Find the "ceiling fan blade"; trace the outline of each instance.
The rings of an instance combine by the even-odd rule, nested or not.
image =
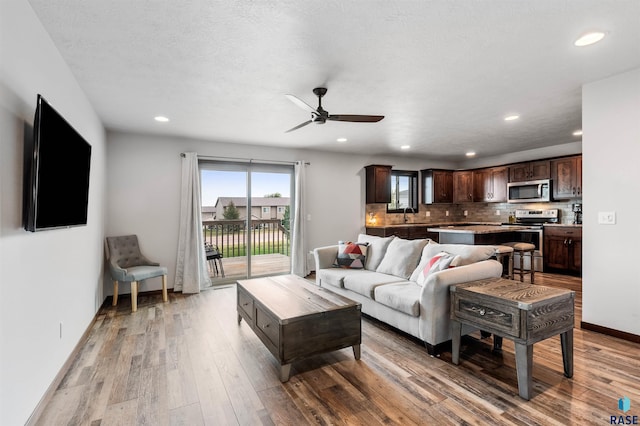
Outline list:
[[[310,112],[315,113],[316,109],[312,107],[300,99],[295,96],[290,94],[288,94],[284,95],[292,102],[299,107]]]
[[[286,133],[296,130],[309,124],[313,121],[312,120],[308,120],[308,121],[302,123],[290,129],[285,132]]]
[[[327,119],[333,121],[356,122],[377,122],[383,119],[385,116],[371,115],[329,115]]]

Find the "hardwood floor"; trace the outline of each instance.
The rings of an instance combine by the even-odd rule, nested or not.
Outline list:
[[[533,397],[529,402],[518,397],[513,343],[505,338],[502,355],[491,353],[491,339],[480,340],[478,336],[463,339],[460,366],[452,365],[449,352],[443,352],[440,357],[430,357],[422,344],[377,321],[365,318],[362,323],[362,359],[355,361],[351,347],[293,364],[291,380],[283,384],[278,380],[279,365],[244,321],[237,325],[235,285],[231,285],[194,295],[170,294],[170,303],[162,304],[160,295],[140,296],[138,312],[131,314],[125,297],[116,309],[106,305],[101,309],[85,343],[37,422],[42,425],[118,425],[151,424],[217,425],[388,424],[416,425],[435,424],[513,424],[525,425],[609,424],[610,415],[637,415],[640,402],[640,345],[576,328],[574,346],[575,373],[572,379],[564,378],[559,338],[553,338],[537,343],[534,350]],[[580,279],[548,274],[536,274],[536,283],[580,289]],[[617,409],[618,397],[627,396],[632,402],[630,411],[623,413]],[[580,314],[575,321],[579,328]]]

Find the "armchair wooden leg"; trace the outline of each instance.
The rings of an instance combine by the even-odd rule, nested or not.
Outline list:
[[[132,312],[136,312],[137,310],[137,306],[138,286],[138,282],[136,281],[132,281],[131,284],[131,300]]]
[[[118,293],[118,282],[116,279],[113,284],[114,284],[113,298],[112,302],[112,306],[116,306],[117,305]]]
[[[167,302],[168,301],[167,288],[167,277],[168,276],[164,275],[162,277],[162,290],[163,302]]]

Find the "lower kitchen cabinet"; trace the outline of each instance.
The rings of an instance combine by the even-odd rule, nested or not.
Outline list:
[[[400,225],[401,226],[374,227],[366,227],[366,234],[383,237],[394,236],[405,239],[422,239],[429,238],[436,242],[438,242],[439,233],[427,231],[428,226],[414,225],[408,225],[404,226]]]
[[[544,231],[544,270],[560,271],[570,273],[581,274],[582,270],[582,265],[581,261],[582,253],[582,228],[578,226],[545,226]]]

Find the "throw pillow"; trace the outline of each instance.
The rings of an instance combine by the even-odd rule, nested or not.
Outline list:
[[[391,241],[381,262],[376,271],[405,279],[409,278],[419,262],[422,250],[429,240],[424,239],[414,240],[408,240],[396,238]]]
[[[365,264],[365,269],[372,271],[376,271],[385,254],[389,244],[395,238],[394,236],[386,237],[381,237],[364,234],[359,234],[358,238],[358,242],[368,243],[366,263]]]
[[[456,257],[458,257],[445,252],[440,252],[431,258],[422,261],[418,266],[412,275],[412,279],[416,274],[415,280],[419,285],[423,286],[431,273],[444,270],[449,268]]]
[[[338,246],[338,254],[335,262],[333,266],[348,269],[364,269],[366,258],[368,243],[358,243],[339,241]]]
[[[476,245],[454,244],[446,244],[430,243],[425,248],[423,252],[423,257],[430,258],[443,251],[460,256],[457,266],[462,266],[467,265],[491,258],[495,253],[495,246],[487,245]]]

